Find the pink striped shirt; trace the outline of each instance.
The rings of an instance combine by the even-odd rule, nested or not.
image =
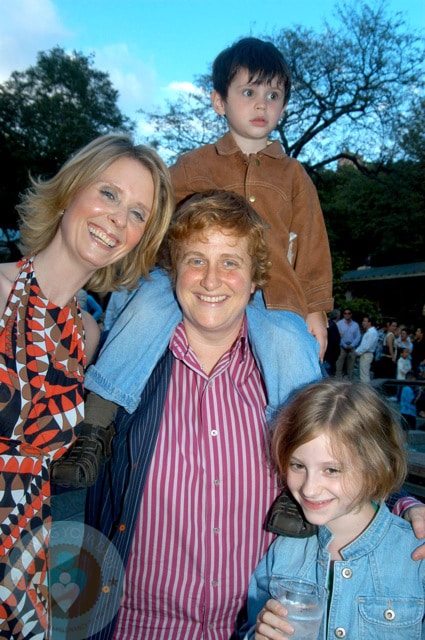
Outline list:
[[[266,398],[260,374],[248,345],[245,323],[236,344],[220,359],[209,378],[203,371],[188,343],[181,323],[177,328],[170,345],[175,359],[158,441],[147,480],[127,571],[124,596],[115,638],[161,640],[229,640],[234,628],[237,615],[244,602],[251,574],[272,540],[272,536],[263,530],[264,517],[278,490],[275,477],[270,470],[267,459],[267,429],[265,421]]]

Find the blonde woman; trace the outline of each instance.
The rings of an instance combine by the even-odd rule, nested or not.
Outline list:
[[[103,292],[123,286],[133,288],[153,265],[158,248],[169,223],[173,206],[172,192],[166,167],[154,151],[142,145],[135,146],[127,135],[107,135],[96,139],[70,158],[51,180],[33,182],[18,209],[21,220],[21,250],[24,257],[17,263],[0,264],[0,463],[0,583],[2,587],[0,610],[0,637],[41,640],[49,636],[47,584],[47,541],[50,519],[50,462],[63,455],[75,438],[75,431],[83,418],[84,367],[94,352],[99,335],[95,321],[80,310],[76,297],[78,290],[86,284],[93,291]],[[34,560],[28,564],[23,557]]]

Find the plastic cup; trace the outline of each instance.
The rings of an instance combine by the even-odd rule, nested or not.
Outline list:
[[[272,596],[285,606],[288,611],[288,615],[285,619],[294,627],[294,640],[317,640],[324,613],[325,604],[327,600],[327,590],[319,585],[306,581],[295,579],[290,580],[280,579],[272,579],[271,584],[271,592]]]

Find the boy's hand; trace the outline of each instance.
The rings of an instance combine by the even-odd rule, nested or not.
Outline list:
[[[255,640],[289,640],[293,637],[294,629],[288,622],[284,620],[288,613],[284,606],[274,599],[270,599],[258,615],[255,630]],[[284,635],[282,634],[288,634],[288,637]]]
[[[324,362],[323,361],[327,345],[327,328],[326,324],[325,315],[323,311],[318,311],[307,314],[306,321],[308,328],[309,332],[315,337],[319,344],[320,349],[319,354],[320,361]]]

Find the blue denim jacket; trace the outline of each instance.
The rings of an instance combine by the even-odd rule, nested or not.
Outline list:
[[[175,327],[181,319],[181,311],[173,292],[169,278],[162,270],[157,269],[152,272],[150,280],[145,280],[129,301],[112,327],[95,364],[89,367],[85,377],[85,387],[103,397],[125,408],[129,413],[133,413],[139,404],[141,393],[170,340]],[[318,355],[318,342],[309,334],[305,320],[294,312],[266,310],[260,290],[247,307],[248,330],[251,347],[266,385],[268,397],[267,418],[272,419],[278,409],[295,389],[322,377]]]
[[[410,524],[391,514],[385,505],[381,505],[374,519],[364,533],[342,551],[343,560],[334,561],[333,586],[318,640],[334,640],[339,637],[348,640],[419,640],[425,638],[424,616],[425,612],[425,561],[413,561],[409,555],[419,545]],[[327,587],[329,582],[330,555],[327,549],[332,537],[327,527],[321,526],[317,536],[305,539],[278,537],[258,565],[251,580],[248,593],[248,622],[239,630],[239,637],[246,640],[254,638],[256,617],[272,594],[269,587],[271,578],[301,578]]]

